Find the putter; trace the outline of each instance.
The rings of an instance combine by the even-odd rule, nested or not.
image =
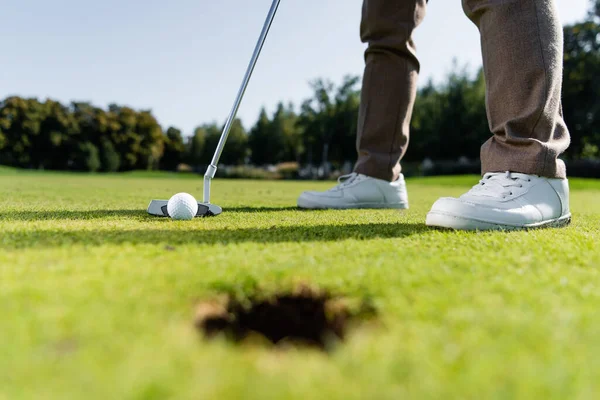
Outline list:
[[[261,33],[238,94],[230,114],[225,125],[211,163],[206,172],[204,177],[203,198],[203,202],[198,204],[198,208],[197,217],[217,216],[223,212],[222,207],[210,203],[211,187],[211,181],[215,176],[220,158],[229,135],[231,128],[236,116],[249,83],[251,77],[265,42],[281,0],[274,0],[272,4]],[[168,200],[152,200],[149,205],[147,211],[151,215],[161,217],[169,217],[167,209]]]

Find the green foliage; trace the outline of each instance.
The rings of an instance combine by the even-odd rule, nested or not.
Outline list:
[[[588,21],[567,26],[564,30],[565,42],[565,69],[563,91],[563,112],[572,136],[571,146],[567,153],[570,158],[575,159],[582,157],[586,158],[590,156],[590,148],[600,146],[600,18],[598,14],[600,8],[600,0],[592,4],[592,10]]]
[[[136,132],[140,138],[138,163],[134,167],[134,169],[147,170],[151,170],[158,169],[159,163],[164,150],[164,142],[165,138],[162,129],[155,118],[150,111],[143,111],[136,114]]]
[[[100,159],[98,148],[90,142],[83,142],[78,145],[78,150],[73,159],[72,160],[72,169],[79,171],[83,171],[94,172],[99,171],[102,165]]]
[[[41,116],[39,133],[31,138],[31,148],[29,153],[33,167],[45,169],[68,169],[68,158],[64,157],[73,144],[73,136],[76,131],[76,122],[73,117],[68,108],[53,100],[46,100],[41,106]]]
[[[410,148],[405,158],[406,161],[421,161],[426,158],[431,158],[437,160],[456,160],[462,157],[477,159],[479,155],[480,145],[491,136],[486,118],[485,101],[485,82],[483,71],[479,71],[473,79],[466,70],[459,70],[455,67],[453,72],[449,76],[446,83],[437,87],[431,81],[419,91],[412,119],[411,130]]]
[[[190,137],[186,146],[187,153],[186,160],[188,164],[194,165],[198,165],[202,163],[204,151],[206,146],[207,126],[202,126],[195,129],[194,134]]]
[[[347,76],[338,88],[333,82],[320,79],[310,83],[313,90],[313,97],[303,102],[298,122],[303,134],[303,146],[306,151],[305,161],[309,164],[318,163],[328,166],[329,162],[340,163],[356,158],[355,143],[360,95],[358,88],[359,78]]]
[[[20,167],[36,167],[33,163],[32,157],[34,157],[35,151],[32,147],[35,139],[40,133],[40,128],[43,117],[42,105],[34,99],[26,99],[15,97],[9,97],[0,104],[0,117],[2,121],[0,124],[3,128],[3,134],[7,143],[3,149],[0,161],[5,164]]]
[[[251,162],[255,165],[266,165],[277,161],[281,161],[282,155],[284,151],[284,144],[283,137],[280,130],[272,129],[274,124],[269,119],[265,110],[262,108],[258,121],[251,130],[249,136],[249,146],[251,153]]]
[[[7,142],[6,137],[3,133],[1,127],[0,130],[0,151],[6,146]]]
[[[130,108],[111,105],[107,111],[83,102],[74,102],[67,107],[53,100],[41,102],[36,99],[27,99],[16,97],[9,97],[0,103],[0,163],[25,168],[65,170],[72,169],[83,171],[110,171],[140,169],[156,169],[164,150],[165,137],[157,121],[149,111],[136,111]]]
[[[196,166],[206,166],[210,164],[212,159],[213,153],[217,145],[220,136],[222,132],[214,122],[210,124],[205,124],[195,129],[194,134],[188,141],[187,149],[188,153],[187,158],[189,164]]]
[[[248,142],[248,135],[245,130],[240,119],[235,119],[232,125],[228,139],[226,149],[222,154],[219,164],[230,165],[240,165],[245,163],[249,155]],[[203,165],[209,165],[212,160],[212,157],[216,149],[222,133],[223,127],[220,128],[213,124],[206,127],[206,133],[205,150],[201,158]]]
[[[582,153],[581,156],[583,159],[592,160],[597,159],[600,152],[598,146],[594,144],[589,143],[585,143],[583,147]]]
[[[119,153],[115,149],[113,144],[108,140],[102,140],[100,151],[100,156],[102,167],[102,172],[115,172],[119,171],[121,163],[121,157]]]
[[[173,171],[177,169],[178,165],[185,161],[186,147],[180,130],[173,127],[167,128],[164,153],[161,159],[161,169]]]
[[[261,110],[259,118],[257,122],[250,132],[249,137],[249,147],[251,155],[251,162],[256,165],[265,165],[300,159],[303,152],[302,131],[298,124],[298,117],[295,112],[293,104],[290,104],[286,107],[283,103],[279,103],[271,120],[265,110]]]

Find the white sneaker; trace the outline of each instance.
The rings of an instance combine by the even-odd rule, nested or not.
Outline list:
[[[399,179],[391,183],[390,182],[369,177],[361,174],[353,173],[352,174],[340,177],[337,186],[325,192],[305,192],[301,194],[298,200],[298,207],[306,209],[356,209],[373,208],[380,209],[384,208],[401,209],[409,209],[408,198],[405,181],[403,175],[400,175]]]
[[[571,214],[569,208],[569,185],[567,179],[550,179],[532,175],[506,172],[485,174],[482,180],[468,192],[459,198],[442,198],[435,203],[427,216],[426,222],[428,226],[464,230],[508,230],[547,227],[559,227],[568,225],[571,221]]]

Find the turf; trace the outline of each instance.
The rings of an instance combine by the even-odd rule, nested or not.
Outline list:
[[[414,179],[409,181],[410,211],[342,211],[298,212],[293,205],[301,190],[328,188],[328,182],[215,181],[214,201],[227,209],[219,218],[180,222],[148,217],[144,211],[150,198],[166,198],[178,191],[201,193],[201,179],[153,174],[101,175],[54,174],[0,169],[0,399],[220,399],[399,398],[574,399],[594,398],[600,390],[600,245],[600,181],[572,180],[573,225],[565,229],[506,233],[459,233],[429,230],[422,224],[429,207],[440,195],[458,195],[476,182],[476,177]],[[193,326],[194,305],[228,287],[243,293],[260,286],[265,292],[288,288],[299,282],[307,282],[348,297],[369,297],[378,309],[380,322],[375,328],[357,330],[345,343],[329,354],[311,350],[272,351],[263,348],[200,340]]]

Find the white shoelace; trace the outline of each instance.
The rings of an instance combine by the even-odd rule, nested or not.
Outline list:
[[[527,183],[531,182],[531,178],[529,175],[507,172],[503,173],[488,173],[480,180],[479,184],[473,187],[469,193],[470,195],[491,197],[498,198],[505,198],[513,195],[513,188],[523,188]]]
[[[360,175],[356,173],[351,173],[351,174],[340,176],[338,179],[338,185],[331,189],[329,190],[332,191],[338,191],[343,189],[349,186],[356,181],[356,180],[360,178]]]

